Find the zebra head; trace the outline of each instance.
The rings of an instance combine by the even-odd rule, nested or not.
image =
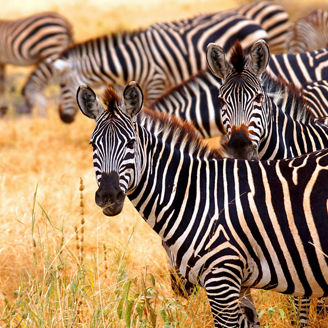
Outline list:
[[[75,74],[73,64],[67,59],[58,58],[53,63],[54,71],[59,83],[60,89],[60,104],[58,109],[61,120],[66,123],[71,123],[74,121],[76,114],[78,110],[76,104],[74,95],[75,95],[78,88],[83,82],[79,79],[78,74]]]
[[[95,200],[98,206],[102,207],[104,215],[111,216],[121,213],[126,193],[135,188],[140,178],[140,165],[139,154],[136,130],[136,116],[142,108],[143,102],[143,94],[139,85],[134,82],[130,82],[124,89],[122,99],[120,99],[113,89],[108,88],[105,94],[104,100],[106,109],[104,108],[91,88],[84,86],[79,87],[77,93],[77,102],[83,114],[90,118],[95,119],[96,123],[90,142],[93,147],[93,160],[97,181],[99,187],[95,195]]]
[[[214,75],[222,79],[222,85],[219,91],[219,100],[221,104],[220,117],[226,134],[223,140],[223,147],[228,157],[247,159],[257,159],[259,143],[267,135],[271,112],[271,105],[264,93],[262,86],[261,75],[264,71],[268,63],[270,54],[268,46],[264,40],[259,40],[252,46],[249,56],[246,57],[238,41],[234,46],[230,61],[227,61],[223,49],[214,43],[209,44],[207,48],[207,59],[208,65]]]

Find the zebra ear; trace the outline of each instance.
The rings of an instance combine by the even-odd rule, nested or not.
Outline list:
[[[95,93],[89,86],[80,85],[77,91],[76,97],[78,105],[83,114],[90,118],[95,119],[104,111],[104,109]]]
[[[56,72],[59,73],[63,73],[71,69],[72,67],[70,63],[64,60],[60,59],[56,59],[53,63],[53,66]]]
[[[250,51],[251,61],[251,67],[255,74],[259,75],[264,72],[267,66],[269,61],[270,55],[269,47],[265,41],[261,39],[256,42],[255,42]]]
[[[125,88],[123,92],[123,96],[125,107],[125,111],[131,118],[133,117],[139,113],[143,105],[143,93],[141,88],[135,81],[131,81]]]
[[[230,69],[230,64],[226,61],[225,54],[223,48],[214,43],[210,43],[207,47],[206,52],[206,57],[208,65],[213,74],[218,77],[222,79],[223,79],[227,76],[228,72]]]

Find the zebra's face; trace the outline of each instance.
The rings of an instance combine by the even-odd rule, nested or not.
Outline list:
[[[97,205],[103,209],[103,213],[108,216],[118,215],[121,212],[126,194],[135,188],[140,178],[140,171],[141,171],[137,138],[135,118],[142,106],[143,100],[142,92],[139,86],[135,82],[131,82],[123,91],[123,98],[121,101],[112,89],[108,89],[104,99],[108,108],[104,109],[98,100],[93,90],[87,87],[79,87],[77,94],[77,100],[81,110],[85,115],[96,120],[96,126],[93,132],[90,142],[93,148],[93,161],[97,180],[99,188],[96,193],[95,198]]]
[[[223,139],[223,147],[228,157],[247,159],[258,159],[258,148],[261,141],[266,137],[270,120],[270,106],[268,106],[264,92],[258,79],[253,75],[248,74],[245,80],[240,76],[227,78],[220,91],[219,99],[221,106],[220,115],[221,121],[226,133]]]
[[[222,85],[219,91],[219,100],[221,104],[220,113],[221,122],[226,131],[226,135],[223,139],[223,147],[228,157],[247,159],[258,159],[258,148],[261,140],[267,136],[270,121],[271,107],[270,107],[261,84],[261,75],[268,63],[269,57],[269,49],[264,40],[258,40],[252,47],[250,53],[250,58],[246,57],[239,43],[237,43],[234,47],[230,62],[226,61],[224,52],[222,48],[214,44],[210,44],[207,49],[207,60],[211,71],[223,81]]]

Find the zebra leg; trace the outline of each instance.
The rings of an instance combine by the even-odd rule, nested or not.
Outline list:
[[[252,297],[250,293],[250,289],[242,287],[241,289],[240,296],[240,305],[241,309],[246,317],[247,317],[248,322],[250,323],[250,327],[259,328],[260,328],[260,325],[255,306]]]
[[[308,328],[309,326],[309,320],[308,315],[309,317],[309,311],[311,300],[310,298],[304,297],[293,297],[294,305],[295,308],[296,322],[292,323],[296,326],[303,328]]]
[[[190,282],[184,277],[181,274],[178,268],[175,266],[174,261],[172,254],[167,246],[163,240],[162,244],[168,255],[170,264],[170,273],[171,287],[174,292],[178,295],[183,297],[187,299],[193,292],[195,289],[196,291],[196,286]]]
[[[0,62],[0,117],[4,116],[6,113],[8,108],[7,105],[5,98],[5,64],[4,64]]]
[[[225,267],[220,264],[221,270],[219,269],[207,274],[206,280],[204,285],[209,300],[214,321],[216,328],[240,328],[238,327],[247,328],[260,328],[258,321],[254,305],[248,291],[244,289],[241,289],[241,278],[235,274],[237,272],[229,272],[229,267]]]

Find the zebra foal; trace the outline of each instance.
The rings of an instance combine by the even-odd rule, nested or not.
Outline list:
[[[215,327],[260,327],[256,317],[250,315],[240,296],[244,288],[271,289],[285,294],[323,296],[328,294],[328,260],[325,256],[328,252],[328,241],[326,237],[328,226],[327,202],[328,198],[328,149],[292,159],[261,162],[219,158],[218,154],[201,145],[200,140],[188,130],[154,114],[140,113],[143,101],[143,95],[140,87],[132,81],[124,90],[122,100],[110,88],[104,97],[105,109],[90,87],[79,87],[77,94],[77,102],[84,115],[95,120],[96,124],[90,142],[93,148],[93,160],[98,187],[95,199],[105,215],[114,216],[121,212],[127,195],[143,218],[160,236],[172,254],[172,258],[182,275],[192,283],[198,283],[205,288],[211,306]]]
[[[23,88],[23,94],[25,98],[26,106],[25,111],[30,112],[32,108],[37,100],[44,102],[43,99],[37,99],[44,86],[48,83],[48,79],[53,73],[47,62],[53,60],[73,41],[72,36],[72,29],[71,25],[66,18],[54,12],[43,12],[23,18],[15,20],[0,20],[0,99],[4,98],[5,86],[5,65],[8,64],[21,66],[34,65],[38,65],[36,69],[30,75]],[[7,107],[3,99],[1,102],[3,112]]]

